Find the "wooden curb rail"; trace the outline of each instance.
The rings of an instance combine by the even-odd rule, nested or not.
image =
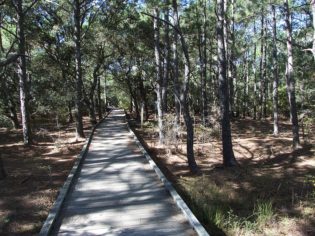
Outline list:
[[[209,235],[205,229],[181,197],[177,192],[170,181],[168,180],[153,160],[147,152],[141,143],[138,139],[136,135],[130,127],[128,120],[126,123],[130,133],[133,137],[136,143],[143,154],[149,163],[152,168],[156,173],[163,184],[172,197],[175,202],[185,216],[189,223],[199,236],[209,236]]]
[[[94,133],[97,127],[107,118],[111,111],[109,111],[101,121],[96,124],[93,128],[91,133],[89,137],[86,141],[79,155],[76,157],[76,161],[69,174],[66,181],[63,186],[60,190],[59,194],[49,213],[47,218],[43,225],[39,234],[37,235],[42,236],[46,236],[50,235],[57,218],[58,218],[60,214],[61,208],[70,189],[81,165],[89,149],[89,146],[92,140],[93,136]]]

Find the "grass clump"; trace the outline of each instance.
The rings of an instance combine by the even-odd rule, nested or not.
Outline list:
[[[206,176],[190,178],[189,177],[181,178],[179,182],[185,193],[188,198],[188,200],[193,207],[194,212],[202,222],[207,222],[209,233],[215,235],[250,235],[264,233],[270,223],[272,224],[276,216],[274,212],[273,205],[271,200],[259,200],[254,204],[247,204],[252,200],[250,199],[245,199],[239,200],[239,198],[231,193],[230,186],[226,185],[222,186],[217,186],[217,184]],[[254,208],[250,208],[251,205],[254,205]]]
[[[272,203],[271,201],[261,201],[259,200],[255,206],[254,212],[253,214],[256,218],[256,222],[258,229],[263,230],[264,227],[270,223],[271,223],[275,215],[273,210]]]

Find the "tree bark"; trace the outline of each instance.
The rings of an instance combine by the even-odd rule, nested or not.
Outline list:
[[[82,117],[82,90],[83,86],[82,75],[81,54],[81,4],[80,0],[74,0],[73,4],[74,8],[74,32],[75,54],[75,67],[76,89],[76,97],[75,101],[76,109],[76,138],[84,138],[83,124]]]
[[[292,40],[291,15],[288,3],[288,0],[285,0],[284,4],[285,12],[285,23],[287,35],[287,56],[286,77],[286,83],[288,99],[290,107],[290,116],[292,124],[293,142],[293,149],[295,149],[300,146],[299,132],[299,128],[297,112],[295,93],[295,83],[294,74],[293,59]]]
[[[253,119],[256,120],[257,118],[257,79],[256,66],[256,62],[257,46],[255,42],[254,46],[253,59],[253,75],[254,79],[253,94]],[[256,35],[256,25],[254,21],[254,35]]]
[[[21,115],[22,119],[23,139],[24,145],[32,145],[32,136],[30,123],[29,104],[29,91],[27,79],[26,51],[25,30],[25,16],[23,6],[23,1],[19,0],[15,0],[14,3],[17,11],[18,25],[17,23],[18,41],[18,49],[20,54],[17,65],[18,66],[17,73],[19,78],[20,98]]]
[[[273,41],[272,60],[273,80],[273,133],[275,136],[279,134],[279,130],[278,111],[278,86],[279,82],[278,73],[278,66],[277,51],[277,47],[276,42],[277,36],[276,25],[277,27],[275,6],[273,5],[270,7],[272,8],[273,26]]]
[[[174,86],[173,90],[174,98],[176,121],[176,125],[179,126],[180,124],[180,115],[181,108],[180,110],[179,91],[179,75],[178,56],[178,34],[176,30],[174,30],[174,37],[172,46],[173,54],[173,80]],[[173,11],[173,16],[174,22],[177,17],[176,12]]]
[[[68,123],[72,123],[73,122],[72,107],[72,102],[70,101],[69,100],[67,105],[68,107]]]
[[[164,143],[163,122],[163,118],[162,97],[162,91],[161,86],[162,82],[161,73],[161,65],[159,40],[160,36],[159,29],[159,11],[156,7],[154,10],[154,41],[155,61],[156,79],[155,86],[155,90],[157,98],[156,100],[156,104],[158,123],[159,141],[160,145]]]
[[[229,111],[229,96],[227,76],[226,69],[227,71],[227,63],[225,50],[225,46],[224,41],[225,43],[224,26],[224,14],[225,16],[224,7],[224,0],[217,0],[217,24],[216,28],[217,32],[218,56],[218,67],[219,89],[220,104],[221,120],[222,138],[223,154],[223,164],[226,166],[233,166],[237,165],[233,150],[231,133]]]
[[[187,45],[181,31],[178,14],[177,5],[177,1],[173,0],[172,2],[174,14],[174,23],[175,29],[179,35],[183,52],[185,68],[184,80],[182,84],[182,88],[180,92],[180,101],[183,112],[187,135],[186,143],[187,145],[187,155],[188,163],[190,170],[194,173],[198,173],[199,169],[195,160],[193,147],[194,143],[194,131],[191,116],[190,116],[188,96],[189,92],[190,74],[191,73],[190,64],[189,54],[188,50]],[[179,95],[179,90],[175,92]]]
[[[164,68],[164,73],[163,77],[161,94],[162,98],[162,113],[166,113],[167,111],[167,99],[168,83],[169,79],[170,61],[170,45],[169,28],[169,24],[165,24],[165,49]],[[165,18],[164,18],[166,22],[169,22],[169,0],[166,0],[165,2],[166,6],[165,13]]]
[[[206,37],[207,30],[207,26],[206,22],[207,18],[207,14],[206,9],[207,11],[206,1],[204,2],[202,1],[203,16],[202,23],[202,27],[200,27],[199,32],[199,57],[200,63],[201,93],[201,105],[202,121],[204,126],[207,126],[208,122],[208,106],[207,87],[207,50],[206,46],[207,36]]]
[[[99,121],[103,118],[102,109],[101,93],[101,87],[100,78],[98,75],[97,80],[97,109]]]
[[[249,58],[248,60],[247,55],[245,55],[244,62],[244,80],[243,93],[243,97],[242,114],[243,118],[245,118],[247,113],[248,107],[248,93],[249,75]]]
[[[260,66],[259,77],[260,75],[259,82],[259,86],[260,84],[259,91],[259,119],[263,118],[263,110],[264,92],[265,82],[264,73],[265,67],[264,69],[265,63],[264,65],[265,47],[265,39],[264,41],[265,35],[264,36],[265,31],[264,29],[265,25],[265,21],[263,9],[261,11],[261,35],[260,56]]]
[[[236,106],[239,107],[237,102],[237,105],[235,105],[236,92],[235,91],[237,74],[237,69],[235,63],[236,58],[235,35],[235,6],[236,0],[231,0],[231,9],[232,15],[231,19],[230,40],[225,40],[228,42],[230,41],[230,45],[228,61],[229,71],[228,76],[229,74],[229,89],[230,95],[229,93],[230,99],[230,112],[233,116],[235,111],[236,110],[237,110],[236,114],[238,117],[239,109],[240,108],[235,108]],[[227,36],[228,35],[224,36],[227,37]]]

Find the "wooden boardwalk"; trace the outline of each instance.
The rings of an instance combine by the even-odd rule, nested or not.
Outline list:
[[[148,235],[194,235],[196,234],[161,183],[156,174],[149,165],[132,138],[126,126],[123,110],[114,110],[106,120],[96,130],[87,155],[61,210],[61,213],[52,231],[52,235]]]

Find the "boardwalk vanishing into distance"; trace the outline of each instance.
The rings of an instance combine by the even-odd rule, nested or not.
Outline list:
[[[113,110],[109,116],[96,130],[88,152],[61,209],[61,213],[57,219],[50,234],[55,235],[150,235],[197,235],[194,231],[165,188],[140,151],[128,130],[125,121],[125,116],[123,110]]]

